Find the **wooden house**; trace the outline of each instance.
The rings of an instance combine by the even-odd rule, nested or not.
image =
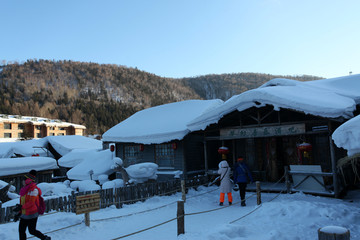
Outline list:
[[[224,103],[220,103],[199,111],[197,116],[193,115],[184,121],[182,117],[192,110],[191,104],[183,104],[181,109],[176,103],[158,107],[163,109],[157,115],[152,113],[153,119],[139,112],[111,129],[103,135],[104,148],[108,148],[113,142],[116,155],[124,160],[125,166],[135,163],[149,161],[158,163],[160,170],[164,173],[174,174],[179,169],[184,175],[204,173],[209,174],[216,172],[220,158],[217,149],[223,145],[229,148],[228,160],[231,165],[235,163],[237,157],[244,156],[253,173],[256,180],[273,183],[284,182],[285,174],[289,169],[295,190],[302,190],[299,186],[304,185],[308,182],[319,182],[321,188],[310,192],[323,193],[329,195],[338,195],[340,191],[337,175],[336,163],[338,159],[346,155],[345,151],[335,146],[331,138],[332,132],[343,123],[359,113],[360,93],[360,75],[353,75],[344,77],[304,82],[286,79],[273,79],[257,89],[251,90],[235,96]],[[175,120],[183,121],[182,134],[177,136],[167,123]],[[299,172],[290,168],[296,169],[300,166],[311,166],[307,172]],[[298,175],[304,176],[298,183],[294,183]],[[166,121],[154,125],[158,118]],[[163,138],[165,134],[172,133],[171,137]],[[152,108],[144,111],[152,112]],[[137,134],[143,130],[144,134]]]
[[[193,133],[188,130],[186,126],[188,122],[193,120],[208,111],[223,104],[222,100],[189,100],[187,101],[177,102],[146,109],[136,113],[124,121],[120,123],[104,133],[103,138],[104,148],[108,148],[111,143],[114,147],[115,155],[123,160],[125,167],[136,163],[151,162],[158,164],[158,179],[160,180],[189,175],[204,173],[205,166],[204,157],[204,137],[201,132]]]

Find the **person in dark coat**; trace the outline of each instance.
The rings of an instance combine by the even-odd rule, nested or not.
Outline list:
[[[39,214],[38,211],[39,201],[39,197],[41,194],[41,190],[37,186],[35,182],[37,173],[36,170],[32,170],[24,176],[23,184],[24,186],[20,191],[20,206],[19,204],[20,211],[19,236],[19,240],[26,240],[26,229],[28,229],[30,234],[31,234],[42,240],[51,240],[51,238],[45,235],[36,229],[36,226]]]
[[[241,206],[246,206],[245,199],[247,183],[249,182],[253,182],[253,180],[250,169],[249,168],[245,162],[243,157],[239,157],[237,160],[237,163],[235,164],[233,173],[234,183],[238,184],[239,188],[240,195],[241,201]]]

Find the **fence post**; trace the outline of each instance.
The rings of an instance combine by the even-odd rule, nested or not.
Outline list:
[[[186,199],[186,191],[185,180],[181,180],[181,185],[182,195],[182,199],[185,203]]]
[[[261,194],[260,181],[256,181],[256,186],[257,200],[257,205],[260,205],[261,203]]]
[[[289,171],[288,166],[286,166],[284,167],[285,173],[285,180],[287,191],[287,193],[290,193],[291,191],[291,186],[289,176]]]
[[[90,213],[88,212],[86,213],[85,214],[85,224],[88,228],[90,225]]]
[[[350,240],[350,231],[347,229],[342,227],[336,226],[328,226],[318,229],[318,240]]]
[[[183,234],[185,233],[184,224],[184,201],[178,201],[177,204],[177,235]]]

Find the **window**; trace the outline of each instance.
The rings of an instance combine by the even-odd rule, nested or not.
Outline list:
[[[66,129],[64,127],[60,127],[60,128],[58,129],[62,131]]]
[[[11,123],[4,123],[4,129],[13,129],[11,127]]]
[[[41,138],[41,133],[38,133],[36,134],[37,138]]]
[[[18,133],[18,138],[24,138],[24,133]]]
[[[136,164],[140,154],[140,146],[142,145],[128,145],[124,147],[125,154],[124,152],[125,160],[124,165],[127,166],[134,164]]]
[[[50,133],[49,136],[55,136],[55,133]]]
[[[22,124],[18,124],[18,128],[19,130],[23,130],[24,128],[24,124],[20,123]]]
[[[50,130],[55,130],[55,127],[50,127]]]
[[[156,162],[159,166],[161,168],[172,168],[174,167],[175,151],[172,144],[160,144],[155,146]]]
[[[58,133],[57,136],[64,136],[64,133]]]
[[[12,138],[12,134],[10,133],[4,133],[4,138]]]
[[[36,126],[37,131],[38,130],[41,130],[41,126]]]

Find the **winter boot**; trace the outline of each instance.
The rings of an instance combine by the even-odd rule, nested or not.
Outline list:
[[[47,236],[45,236],[44,240],[51,240],[51,237]]]
[[[241,206],[246,206],[245,200],[241,200]]]
[[[229,202],[229,206],[233,205],[232,204],[232,202]]]
[[[221,202],[220,201],[219,206],[223,206],[223,202]]]

